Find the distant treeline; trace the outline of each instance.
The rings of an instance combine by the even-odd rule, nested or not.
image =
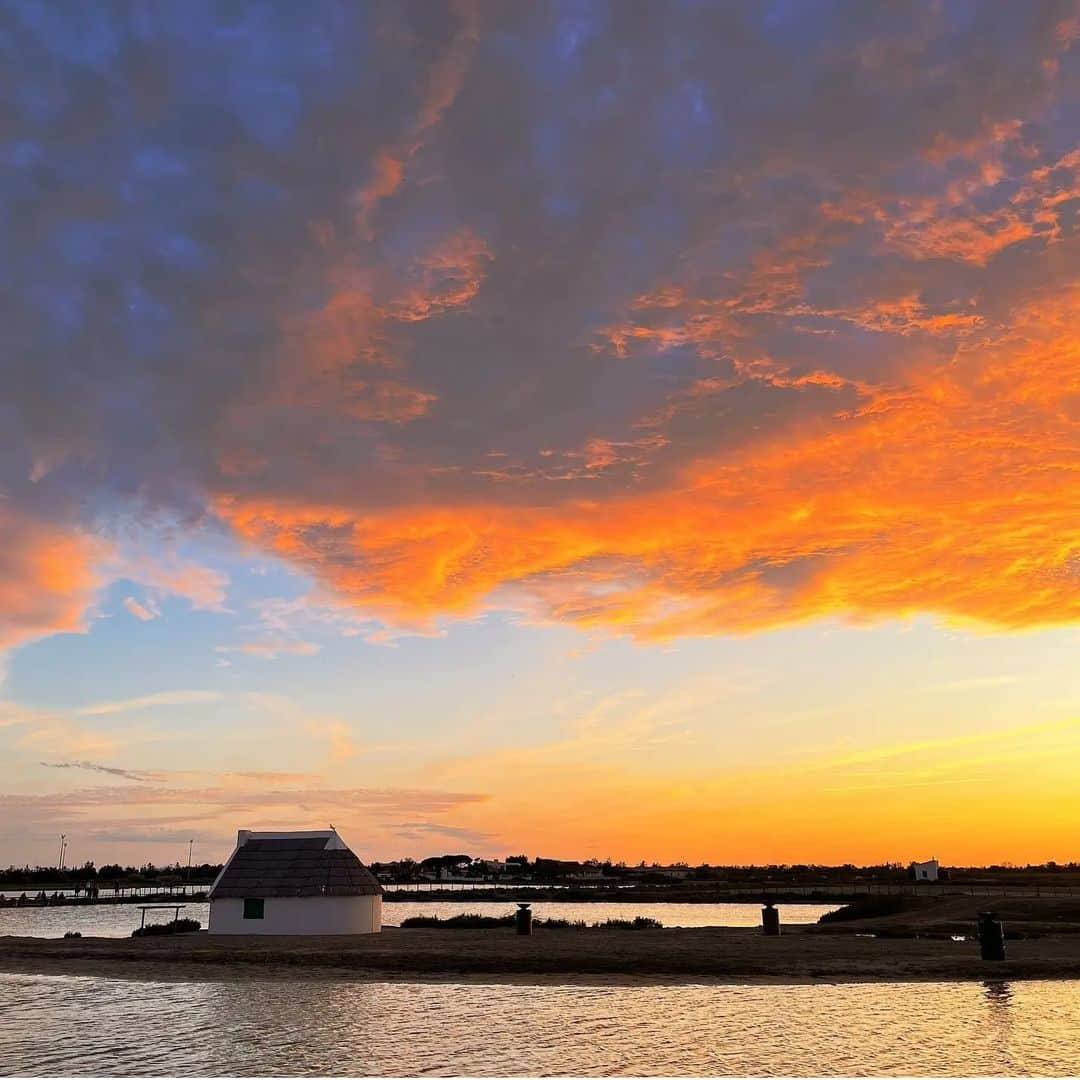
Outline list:
[[[909,880],[909,864],[894,862],[862,866],[850,863],[836,865],[812,864],[709,865],[627,863],[595,859],[580,861],[518,855],[499,860],[477,858],[462,854],[446,854],[417,861],[409,858],[388,862],[371,863],[372,870],[385,882],[400,883],[434,881],[574,882],[598,885],[628,883],[666,885],[717,882],[730,884],[771,882],[777,884],[808,885],[835,882],[899,883]],[[979,867],[941,867],[941,878],[970,883],[990,880],[1061,881],[1071,876],[1080,878],[1080,862],[1023,865],[1001,864]]]
[[[887,863],[864,866],[849,863],[837,865],[809,864],[709,865],[627,863],[593,859],[580,861],[518,855],[502,860],[475,858],[466,854],[451,854],[416,860],[410,858],[369,864],[384,884],[452,880],[495,881],[529,883],[556,882],[601,885],[629,884],[666,885],[720,882],[729,884],[754,883],[805,885],[839,882],[896,883],[908,880],[907,864]],[[0,889],[54,887],[73,887],[93,882],[99,890],[211,883],[221,870],[221,864],[202,863],[189,868],[181,864],[129,866],[108,863],[98,867],[92,861],[75,868],[12,866],[0,870]],[[1008,863],[969,867],[942,867],[942,878],[970,884],[988,881],[1063,882],[1073,878],[1080,882],[1080,862],[1016,865]]]
[[[100,889],[157,885],[165,886],[182,884],[189,881],[194,884],[212,882],[221,869],[221,864],[194,864],[189,868],[177,864],[158,867],[150,862],[139,867],[106,864],[98,867],[91,861],[77,867],[69,867],[61,870],[56,867],[10,867],[0,870],[0,888],[42,887],[46,886],[73,887],[93,883]]]

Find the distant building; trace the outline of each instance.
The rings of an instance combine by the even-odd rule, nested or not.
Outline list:
[[[381,929],[382,887],[333,829],[303,832],[261,832],[239,830],[236,847],[210,890],[209,932],[215,934],[320,935],[379,933]]]
[[[673,880],[685,880],[691,877],[692,871],[687,867],[679,865],[661,865],[655,864],[648,868],[647,872],[651,874],[661,875]]]
[[[936,882],[939,878],[939,863],[935,858],[925,862],[912,862],[909,866],[909,876],[913,878],[916,882]]]
[[[472,869],[478,869],[481,874],[485,876],[497,876],[511,872],[520,869],[515,865],[511,865],[504,861],[496,859],[476,859],[472,864]]]
[[[580,870],[567,875],[568,880],[586,882],[596,882],[605,880],[605,876],[601,868],[585,865]]]

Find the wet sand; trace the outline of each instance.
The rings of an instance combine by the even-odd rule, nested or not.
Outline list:
[[[773,939],[751,929],[709,928],[652,930],[539,929],[529,938],[501,930],[389,929],[376,936],[299,938],[213,937],[205,933],[141,939],[78,939],[0,938],[0,971],[158,979],[239,979],[255,977],[325,977],[355,979],[535,979],[545,981],[626,981],[813,982],[1080,979],[1080,934],[1054,934],[1008,943],[1008,960],[998,963],[981,961],[976,942],[934,938],[874,938],[852,933],[822,933],[818,928],[794,928]]]

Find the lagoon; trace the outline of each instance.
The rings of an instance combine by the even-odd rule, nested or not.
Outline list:
[[[781,985],[499,982],[343,982],[306,978],[168,982],[89,977],[0,974],[0,1074],[47,1075],[501,1075],[512,1074],[827,1075],[867,1073],[881,1075],[1072,1075],[1080,1073],[1080,985],[1077,981]]]

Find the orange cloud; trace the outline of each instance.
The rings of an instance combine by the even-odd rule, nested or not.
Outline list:
[[[377,150],[371,179],[357,194],[360,224],[366,228],[379,203],[397,192],[405,178],[408,165],[422,149],[429,134],[456,99],[467,75],[479,38],[480,23],[477,5],[470,0],[459,0],[453,7],[460,25],[441,57],[432,66],[415,117],[399,141]]]
[[[475,500],[459,505],[410,506],[377,512],[358,507],[224,495],[218,509],[241,535],[299,563],[363,609],[395,622],[424,624],[441,614],[464,615],[492,602],[518,605],[541,616],[653,638],[758,629],[827,615],[863,619],[927,612],[1011,628],[1070,622],[1080,617],[1080,446],[1076,438],[1080,380],[1080,346],[1069,324],[1080,308],[1080,294],[1031,308],[1005,339],[956,356],[949,365],[910,371],[905,386],[862,388],[856,405],[722,454],[704,455],[685,465],[671,484],[655,490],[527,507]]]
[[[410,383],[403,373],[408,365],[401,338],[403,328],[467,305],[479,291],[492,256],[482,237],[464,227],[441,236],[413,258],[399,275],[384,267],[366,267],[353,252],[332,252],[325,276],[325,298],[319,307],[283,317],[282,344],[271,382],[255,388],[233,407],[229,430],[248,431],[254,417],[274,425],[282,412],[317,414],[323,411],[372,423],[407,423],[426,415],[438,398],[434,393]],[[267,467],[266,454],[253,455],[242,438],[220,458],[223,471],[240,474]],[[324,237],[327,247],[344,247],[347,238]]]
[[[440,615],[462,616],[491,605],[515,606],[534,615],[651,638],[751,630],[825,616],[870,619],[924,611],[1011,628],[1069,622],[1080,616],[1080,445],[1076,437],[1080,396],[1079,290],[1053,284],[1073,280],[1070,246],[1060,241],[1056,209],[1074,194],[1080,151],[1028,171],[999,209],[975,213],[971,200],[998,184],[1005,149],[1025,157],[1017,125],[1005,124],[981,137],[967,173],[921,201],[876,202],[859,193],[819,204],[817,217],[757,248],[741,268],[710,279],[710,289],[660,283],[627,304],[626,317],[599,330],[597,351],[648,363],[669,348],[688,346],[717,372],[684,383],[642,414],[622,436],[594,435],[572,451],[541,450],[539,466],[495,451],[453,498],[375,507],[349,497],[311,497],[283,486],[265,495],[222,486],[215,505],[241,536],[301,565],[359,609],[401,626],[429,628]],[[494,257],[482,238],[459,229],[413,262],[406,283],[345,289],[316,316],[308,346],[315,366],[331,370],[372,342],[390,342],[392,329],[472,302]],[[874,228],[881,248],[901,247],[909,258],[956,258],[979,267],[1017,240],[1041,237],[1046,286],[1029,287],[996,312],[955,290],[936,300],[931,278],[891,264],[882,280],[834,282],[822,299],[810,286],[817,271],[835,268],[835,252],[866,228]],[[838,351],[838,365],[774,355],[760,321],[799,335],[867,331],[904,346],[903,361],[878,370]],[[784,422],[748,423],[738,439],[723,439],[732,392],[747,389],[817,402]],[[434,399],[379,392],[366,412],[344,393],[341,408],[361,418],[411,419]],[[552,483],[616,476],[626,479],[585,500],[556,490]],[[694,411],[710,429],[686,449],[679,427]],[[959,150],[942,144],[934,152],[945,162]],[[444,471],[464,467],[444,459],[430,463]]]
[[[0,649],[11,647],[50,633],[81,631],[84,627],[84,615],[100,582],[94,568],[102,553],[102,545],[85,536],[15,512],[0,502]]]
[[[461,229],[452,233],[415,261],[411,270],[413,281],[390,302],[388,314],[393,318],[406,322],[418,322],[452,308],[467,304],[478,293],[492,255],[486,243],[473,230]]]
[[[1059,207],[1080,195],[1080,180],[1077,176],[1080,151],[1072,151],[1051,164],[1032,169],[1008,198],[992,209],[976,210],[976,198],[988,193],[1007,176],[1000,162],[1005,142],[1019,140],[1020,124],[1004,126],[1000,138],[992,142],[989,156],[977,158],[968,178],[951,183],[939,197],[902,198],[893,206],[878,204],[871,212],[884,226],[886,241],[919,259],[934,258],[950,259],[983,266],[998,253],[1019,242],[1037,238],[1050,242],[1060,239]],[[1013,149],[1023,155],[1025,148],[1021,143]]]

